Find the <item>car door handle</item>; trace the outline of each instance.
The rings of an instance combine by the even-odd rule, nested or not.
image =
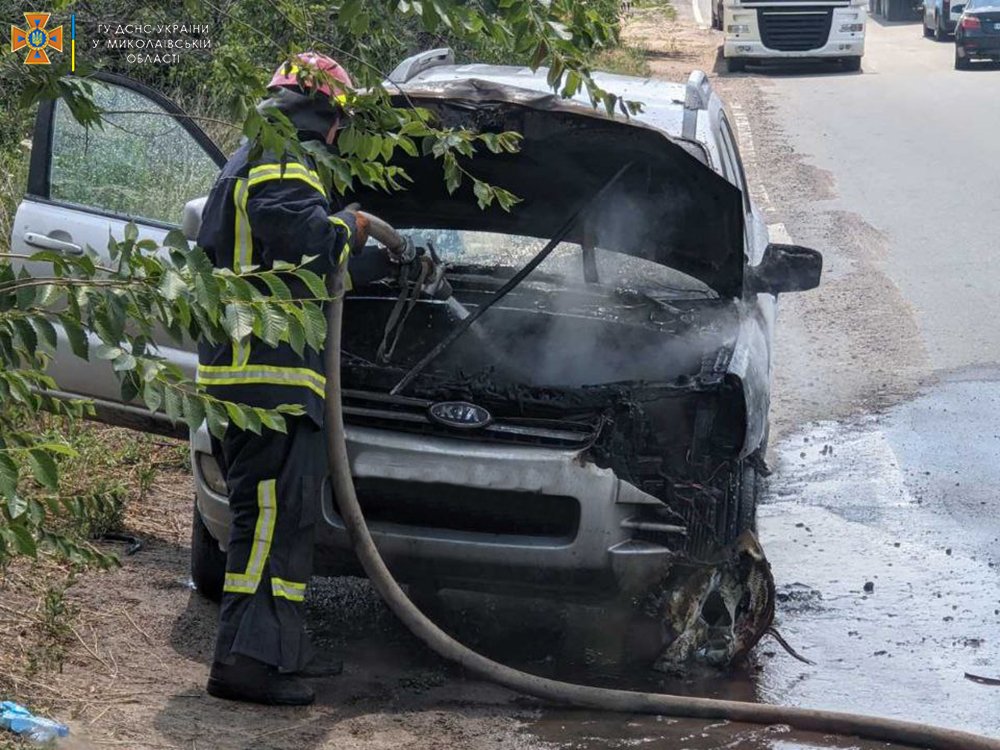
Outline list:
[[[83,253],[83,249],[80,245],[41,234],[32,232],[28,232],[23,235],[24,242],[34,247],[79,255]]]

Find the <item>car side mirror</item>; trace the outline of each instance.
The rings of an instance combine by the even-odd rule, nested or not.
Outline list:
[[[751,293],[763,293],[776,294],[809,290],[819,286],[822,270],[822,256],[820,252],[802,246],[772,243],[767,246],[760,264],[747,267],[746,289]]]

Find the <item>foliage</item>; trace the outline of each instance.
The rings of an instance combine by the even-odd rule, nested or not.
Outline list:
[[[476,152],[517,153],[519,134],[484,132],[449,127],[384,84],[388,69],[405,53],[445,42],[469,57],[548,68],[548,84],[564,97],[583,93],[610,114],[635,112],[636,105],[600,88],[589,73],[594,55],[614,45],[617,37],[616,2],[573,0],[341,0],[323,4],[275,0],[140,2],[117,0],[57,0],[49,10],[57,14],[76,13],[78,28],[94,35],[97,21],[173,22],[181,15],[191,23],[208,23],[214,30],[210,55],[192,55],[176,66],[131,69],[110,53],[99,59],[78,53],[78,76],[68,76],[68,55],[58,56],[53,66],[23,66],[8,52],[0,61],[0,98],[14,111],[4,146],[19,141],[39,100],[59,99],[82,128],[120,127],[129,103],[105,100],[90,76],[98,68],[143,74],[154,87],[215,94],[212,102],[259,151],[314,157],[323,179],[344,194],[357,183],[390,191],[405,188],[410,178],[393,160],[398,153],[438,159],[449,192],[470,181],[479,206],[516,210],[516,195],[475,177]],[[198,338],[239,341],[253,335],[272,345],[285,340],[297,351],[322,348],[326,328],[319,303],[327,297],[324,282],[303,263],[241,273],[215,269],[202,249],[190,247],[178,231],[169,233],[162,248],[140,235],[131,223],[122,237],[110,237],[106,250],[74,256],[45,251],[27,257],[0,250],[0,560],[12,554],[34,555],[42,547],[79,562],[112,562],[86,542],[60,532],[56,518],[87,523],[87,504],[61,490],[60,467],[76,453],[65,438],[33,432],[39,412],[46,411],[74,420],[91,414],[90,404],[55,398],[56,382],[47,369],[62,335],[77,356],[111,367],[120,380],[123,400],[140,402],[194,428],[205,422],[216,435],[230,423],[247,430],[284,429],[282,415],[301,412],[296,406],[271,412],[210,398],[154,345],[154,332],[164,330],[177,345]],[[305,48],[333,54],[348,64],[358,86],[347,105],[353,116],[332,151],[299,141],[290,121],[271,107],[258,112],[271,66]],[[148,193],[132,203],[125,175],[89,181],[58,161],[53,165],[53,191],[131,214],[157,208]],[[112,171],[118,162],[87,151],[87,132],[67,133],[81,151],[68,159]],[[188,179],[164,192],[163,208],[204,189]],[[123,142],[130,163],[143,158],[143,132],[133,130],[134,142]],[[294,276],[312,292],[311,300],[292,300],[287,283]],[[94,194],[100,186],[119,182],[122,195]]]
[[[201,248],[192,248],[176,230],[166,237],[170,252],[162,253],[150,240],[137,240],[137,228],[130,223],[121,242],[110,238],[106,256],[91,249],[79,257],[43,250],[29,259],[50,269],[45,275],[30,275],[25,269],[16,274],[10,264],[0,265],[0,503],[0,558],[11,553],[34,555],[40,545],[78,562],[111,562],[86,543],[55,530],[51,519],[68,515],[82,525],[92,522],[95,508],[77,496],[60,493],[60,459],[76,457],[76,450],[62,437],[36,432],[33,416],[43,410],[77,419],[91,412],[87,403],[64,401],[48,393],[58,387],[46,370],[62,332],[77,357],[104,361],[120,376],[123,400],[142,399],[150,410],[162,410],[170,419],[183,421],[193,429],[206,421],[213,434],[220,435],[229,421],[247,430],[285,430],[282,414],[301,413],[298,406],[281,407],[277,413],[211,398],[190,381],[178,365],[165,359],[153,344],[154,329],[162,328],[177,345],[201,337],[212,341],[243,340],[252,333],[272,345],[285,340],[300,352],[307,346],[320,350],[325,337],[325,320],[316,301],[291,300],[287,282],[293,276],[308,286],[317,300],[326,298],[324,283],[317,275],[302,267],[279,264],[274,271],[251,270],[242,274],[214,269]]]

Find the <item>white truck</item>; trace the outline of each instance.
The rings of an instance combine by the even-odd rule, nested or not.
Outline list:
[[[747,62],[756,60],[813,59],[839,60],[848,71],[859,71],[864,50],[868,0],[712,0],[712,26],[724,32],[724,54],[729,72],[743,70]]]

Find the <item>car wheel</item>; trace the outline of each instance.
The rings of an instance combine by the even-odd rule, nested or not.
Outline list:
[[[941,21],[939,16],[935,16],[935,20],[934,37],[936,41],[941,42],[945,41],[947,37],[947,33],[942,26]]]
[[[731,545],[745,530],[756,530],[756,509],[760,480],[756,467],[748,459],[738,462],[729,472],[724,499],[717,510],[715,526],[717,538],[723,546]]]
[[[194,503],[191,540],[191,577],[197,591],[203,596],[213,602],[220,602],[222,598],[226,566],[226,553],[221,550],[217,541],[213,538],[201,517],[196,505]]]
[[[926,16],[924,16],[922,22],[922,26],[923,36],[926,38],[930,38],[933,34],[933,29],[927,26],[926,21]]]
[[[956,50],[954,64],[954,68],[957,70],[968,70],[970,66],[970,61],[967,57],[963,57],[959,55],[956,46]]]
[[[743,58],[726,58],[727,69],[729,73],[741,72],[745,70],[746,64],[746,60]]]

